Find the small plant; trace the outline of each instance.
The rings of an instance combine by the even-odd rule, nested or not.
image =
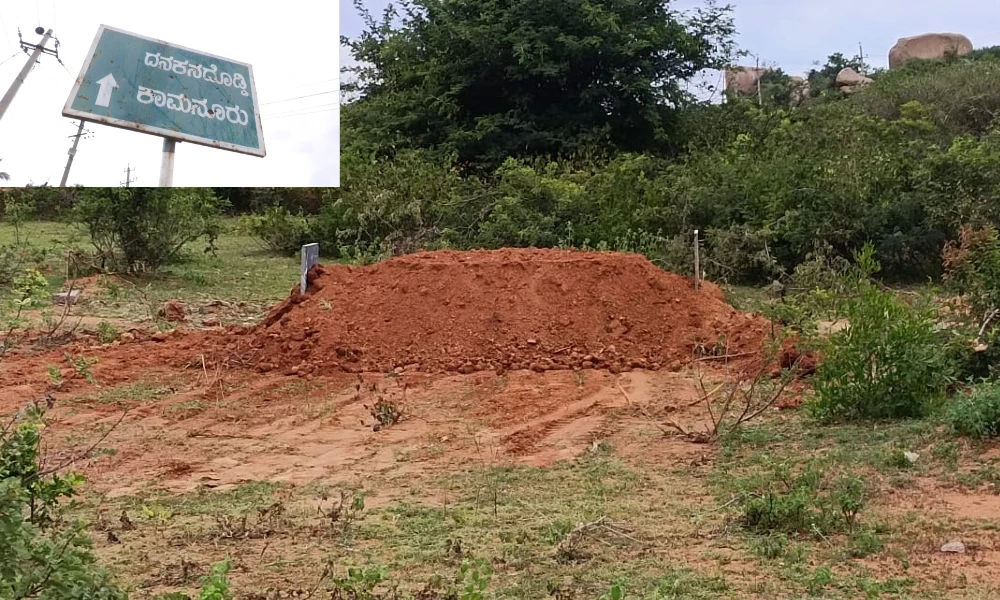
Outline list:
[[[276,502],[266,507],[245,511],[238,516],[228,515],[216,515],[215,517],[220,539],[254,539],[267,538],[283,525],[285,506],[280,502]]]
[[[788,543],[788,537],[782,533],[774,533],[757,538],[752,541],[752,551],[759,556],[769,559],[775,559],[780,557],[785,553]]]
[[[599,600],[623,600],[626,596],[626,589],[623,581],[619,580],[613,584],[607,593],[601,595]]]
[[[404,419],[404,411],[401,404],[405,399],[407,386],[404,382],[397,380],[396,385],[399,390],[385,389],[380,389],[377,382],[367,383],[360,377],[355,387],[356,393],[355,398],[361,400],[363,394],[375,399],[363,404],[375,421],[372,427],[376,432],[396,424]]]
[[[853,558],[863,558],[877,553],[881,551],[883,547],[882,541],[874,531],[866,530],[860,530],[853,533],[850,538],[848,548],[849,555]]]
[[[340,499],[325,510],[321,505],[317,509],[320,515],[330,528],[339,528],[341,535],[346,535],[351,525],[360,519],[365,508],[365,496],[362,492],[349,497],[345,490],[340,490]],[[325,494],[322,498],[324,502],[328,498]]]
[[[492,569],[489,563],[483,560],[463,561],[459,572],[457,596],[459,600],[485,600],[487,590],[490,584],[492,573]]]
[[[64,381],[61,371],[56,365],[49,365],[47,369],[48,378],[50,383],[53,388],[58,389],[63,385]]]
[[[905,303],[869,279],[879,268],[869,244],[855,257],[859,266],[853,277],[853,295],[847,302],[844,315],[852,326],[831,336],[815,378],[815,398],[807,405],[815,417],[822,421],[921,417],[927,415],[936,399],[940,399],[949,381],[946,357],[936,331],[936,314],[930,303],[914,306]]]
[[[84,378],[93,385],[98,385],[93,375],[92,366],[98,362],[98,358],[88,359],[82,355],[74,357],[68,353],[64,353],[64,357],[77,376]]]
[[[820,595],[826,587],[832,584],[833,580],[833,571],[827,566],[823,565],[816,568],[806,583],[807,590],[810,595]]]
[[[983,383],[976,387],[971,393],[963,395],[952,402],[947,409],[947,420],[958,434],[981,439],[1000,437],[1000,384],[992,383]]]
[[[863,480],[859,476],[845,475],[837,483],[831,495],[848,528],[853,529],[856,524],[858,515],[866,503],[867,490]]]
[[[756,475],[740,485],[745,488],[738,504],[739,520],[743,527],[755,532],[768,535],[781,534],[827,534],[852,530],[857,526],[860,514],[867,502],[867,491],[860,477],[845,474],[831,484],[830,472],[814,459],[796,472],[787,464],[772,465],[764,472]]]
[[[99,341],[103,344],[109,344],[119,339],[120,334],[116,327],[106,320],[103,320],[98,324],[97,331]]]

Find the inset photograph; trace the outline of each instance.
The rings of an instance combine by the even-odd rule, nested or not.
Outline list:
[[[10,186],[199,186],[272,187],[339,186],[339,69],[335,35],[316,35],[315,31],[339,32],[338,3],[303,2],[293,11],[277,4],[227,11],[224,19],[193,17],[188,11],[171,11],[121,0],[103,0],[87,4],[57,0],[23,0],[0,6],[0,90],[0,164]]]

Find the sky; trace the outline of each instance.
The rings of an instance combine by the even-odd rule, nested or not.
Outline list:
[[[815,61],[824,62],[829,55],[840,52],[849,57],[857,54],[860,42],[867,63],[876,67],[888,67],[888,52],[898,38],[931,32],[954,32],[966,35],[976,48],[1000,44],[1000,0],[836,0],[720,0],[719,5],[733,5],[738,45],[756,56],[763,65],[776,65],[790,75],[802,75],[812,68]],[[343,2],[340,9],[343,34],[354,38],[364,26],[350,2]],[[387,0],[366,0],[366,4],[376,17],[387,4]],[[679,0],[671,4],[682,10],[704,5],[696,0]],[[341,49],[341,62],[350,64],[349,53]],[[755,58],[744,58],[742,64],[753,67]],[[719,74],[709,74],[709,79],[717,79]]]
[[[0,122],[0,171],[9,173],[11,186],[60,184],[77,122],[60,115],[101,24],[253,65],[267,155],[262,158],[186,143],[177,143],[173,186],[260,187],[339,186],[339,70],[338,59],[339,1],[301,0],[287,2],[163,5],[133,0],[0,0],[0,11],[0,96],[4,93],[29,58],[18,47],[18,27],[26,43],[40,43],[35,27],[52,28],[60,42],[59,55],[64,67],[52,55],[42,55]],[[92,136],[81,140],[70,173],[68,185],[117,186],[126,180],[126,168],[132,167],[132,186],[156,186],[159,182],[163,138],[95,123],[86,124]]]

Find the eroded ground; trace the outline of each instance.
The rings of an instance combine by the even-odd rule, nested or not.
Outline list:
[[[230,554],[235,559],[234,586],[238,597],[296,597],[327,586],[349,566],[378,567],[406,589],[418,590],[436,576],[455,577],[463,560],[480,557],[493,566],[492,591],[504,598],[596,598],[620,579],[636,598],[806,597],[992,597],[1000,571],[996,451],[957,443],[924,422],[875,428],[813,428],[794,410],[769,412],[762,422],[719,444],[693,444],[662,425],[669,419],[696,430],[708,422],[695,372],[633,371],[616,375],[600,370],[429,375],[419,373],[348,375],[312,378],[190,368],[124,373],[122,363],[92,365],[92,383],[76,377],[57,392],[49,435],[53,453],[64,455],[118,423],[91,458],[76,465],[90,478],[81,515],[94,523],[99,554],[142,597],[194,585],[210,564]],[[860,473],[871,486],[861,517],[864,534],[750,533],[739,527],[739,498],[746,480],[780,463],[795,467],[816,459],[833,473]],[[404,410],[403,420],[377,430],[368,408],[381,397]],[[39,391],[41,380],[7,388],[1,408],[6,412]],[[968,547],[965,554],[944,554],[941,544],[959,539]],[[912,465],[898,459],[903,448],[921,455]],[[718,369],[701,374],[719,381],[726,373]]]

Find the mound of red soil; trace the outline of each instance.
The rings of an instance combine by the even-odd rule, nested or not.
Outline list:
[[[771,325],[766,320],[739,312],[724,302],[720,289],[706,282],[697,292],[688,279],[662,271],[640,255],[533,249],[506,249],[495,251],[438,251],[413,254],[366,267],[316,266],[310,274],[309,290],[301,297],[296,290],[255,330],[229,343],[226,351],[243,353],[250,345],[260,370],[285,369],[302,374],[337,369],[352,371],[387,371],[399,367],[466,372],[530,368],[539,371],[572,367],[613,369],[678,367],[703,351],[735,353],[758,350]]]

